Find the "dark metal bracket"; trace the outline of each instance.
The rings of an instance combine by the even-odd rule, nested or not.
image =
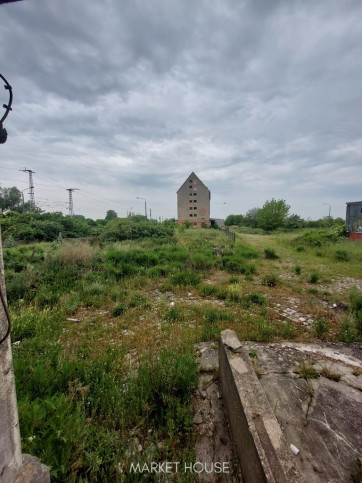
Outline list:
[[[0,120],[0,144],[4,144],[6,142],[7,138],[7,132],[5,128],[3,127],[3,123],[8,115],[9,111],[12,111],[12,106],[11,108],[13,97],[12,88],[5,78],[5,77],[0,74],[0,77],[5,83],[4,89],[9,91],[9,99],[8,104],[3,104],[3,108],[5,109],[5,113],[1,119]]]

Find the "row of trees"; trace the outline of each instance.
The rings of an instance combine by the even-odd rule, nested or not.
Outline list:
[[[318,220],[304,220],[299,215],[293,214],[289,214],[290,207],[285,200],[277,200],[273,199],[265,202],[262,208],[253,208],[247,211],[245,215],[240,214],[236,215],[229,215],[225,221],[225,225],[230,226],[244,226],[254,228],[260,228],[266,231],[271,231],[277,229],[277,228],[294,229],[309,227],[323,228],[335,224],[344,224],[344,220],[340,218],[333,219],[329,217]]]

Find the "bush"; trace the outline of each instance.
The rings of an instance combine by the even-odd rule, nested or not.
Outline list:
[[[296,275],[300,275],[301,273],[301,267],[302,266],[298,265],[295,267],[295,271]]]
[[[170,280],[172,285],[187,287],[188,286],[196,286],[200,283],[201,279],[199,275],[197,273],[184,271],[173,275]]]
[[[317,271],[313,271],[310,275],[309,279],[309,283],[314,284],[318,283],[320,276]]]
[[[336,261],[349,261],[350,258],[349,257],[348,253],[344,250],[336,250],[334,257]]]
[[[266,300],[265,296],[259,293],[252,293],[248,295],[247,295],[245,299],[245,300],[261,306],[265,305],[266,301]]]
[[[127,306],[122,302],[121,302],[113,309],[112,313],[114,317],[117,317],[122,315],[127,310]]]
[[[269,274],[265,276],[264,277],[262,280],[262,284],[271,287],[275,287],[278,283],[279,285],[280,280],[277,274]]]
[[[268,248],[267,247],[264,251],[265,257],[267,259],[277,259],[279,258],[277,254],[276,254],[274,249]]]
[[[328,322],[323,318],[316,318],[313,323],[313,326],[317,337],[322,338],[329,332],[330,328],[330,326]]]
[[[362,334],[362,294],[356,291],[352,291],[350,295],[350,308],[355,320],[356,329],[358,334],[361,336]]]

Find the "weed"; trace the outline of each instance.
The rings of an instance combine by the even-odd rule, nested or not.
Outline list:
[[[253,349],[249,351],[249,357],[253,359],[257,359],[258,358],[257,351]]]
[[[262,280],[262,284],[270,287],[274,287],[279,284],[280,280],[277,274],[269,274],[265,276],[264,277]]]
[[[165,319],[171,322],[184,320],[183,319],[183,315],[180,309],[173,307],[167,311],[165,315]]]
[[[273,259],[278,259],[279,257],[275,252],[275,250],[270,248],[265,248],[264,250],[265,258],[268,259],[275,260]]]
[[[350,308],[355,320],[355,323],[356,329],[359,335],[362,336],[362,293],[361,293],[356,290],[355,290],[350,293]]]
[[[296,251],[299,252],[304,252],[305,250],[304,246],[299,245],[299,246],[296,247]]]
[[[325,365],[320,372],[320,375],[334,381],[339,382],[340,378],[341,378],[341,374],[334,372],[331,368],[331,366],[329,366]]]
[[[134,308],[149,308],[150,306],[149,302],[146,296],[141,293],[137,293],[133,295],[128,305],[129,307]]]
[[[295,267],[295,271],[296,275],[300,275],[301,273],[301,267],[302,266],[298,265]]]
[[[336,250],[335,254],[334,255],[335,260],[340,262],[344,262],[349,261],[350,258],[347,252],[348,251],[342,250]]]
[[[312,271],[312,273],[311,273],[308,281],[310,282],[308,283],[315,284],[319,282],[320,276],[317,271]]]
[[[262,306],[265,305],[266,301],[266,300],[265,296],[259,293],[251,293],[245,297],[246,300],[258,305]]]
[[[353,342],[358,340],[358,337],[356,332],[354,329],[353,324],[350,318],[346,317],[344,321],[342,322],[338,335],[338,339],[342,342],[349,342],[347,343]]]
[[[201,279],[199,275],[197,273],[184,271],[173,275],[170,281],[172,285],[187,287],[188,286],[196,286],[200,283]]]
[[[200,290],[200,294],[203,296],[215,296],[217,293],[217,289],[215,286],[211,285],[203,285]]]
[[[280,324],[279,329],[280,336],[284,339],[288,340],[292,339],[296,336],[296,332],[295,328],[291,322],[287,321]]]
[[[233,320],[233,315],[220,309],[215,308],[213,309],[207,309],[205,312],[204,317],[205,321],[206,321],[211,323],[219,321],[229,321]]]
[[[122,302],[121,302],[113,309],[112,313],[114,317],[116,317],[120,316],[126,312],[127,308],[126,304]]]
[[[303,362],[299,367],[294,370],[294,372],[298,373],[301,377],[307,380],[310,379],[315,379],[319,377],[319,374],[315,369],[313,365],[304,361]]]
[[[314,330],[318,338],[322,338],[329,332],[330,328],[330,326],[328,322],[323,318],[316,318],[313,323]]]
[[[228,281],[229,284],[239,284],[240,282],[239,278],[235,276],[231,277]]]
[[[319,292],[318,289],[314,288],[309,288],[308,290],[307,288],[307,293],[314,295],[318,295]]]

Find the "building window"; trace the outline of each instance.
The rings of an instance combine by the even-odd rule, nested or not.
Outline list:
[[[195,192],[192,194],[195,196],[198,194]]]
[[[194,199],[193,201],[196,203],[198,201]]]
[[[194,208],[190,207],[189,209],[192,210]]]
[[[194,210],[198,209],[196,208],[198,207],[194,206]]]
[[[193,180],[191,179],[190,178],[189,183],[192,183]]]
[[[193,193],[189,193],[190,196],[193,196]]]
[[[197,214],[194,214],[193,216],[195,217],[197,217]],[[192,216],[192,215],[191,216]]]
[[[192,217],[194,215],[190,214],[189,216]]]
[[[192,200],[189,200],[190,203],[192,203]]]
[[[189,185],[189,188],[192,189],[192,185]]]
[[[194,223],[193,226],[196,227],[197,227],[197,223]]]

